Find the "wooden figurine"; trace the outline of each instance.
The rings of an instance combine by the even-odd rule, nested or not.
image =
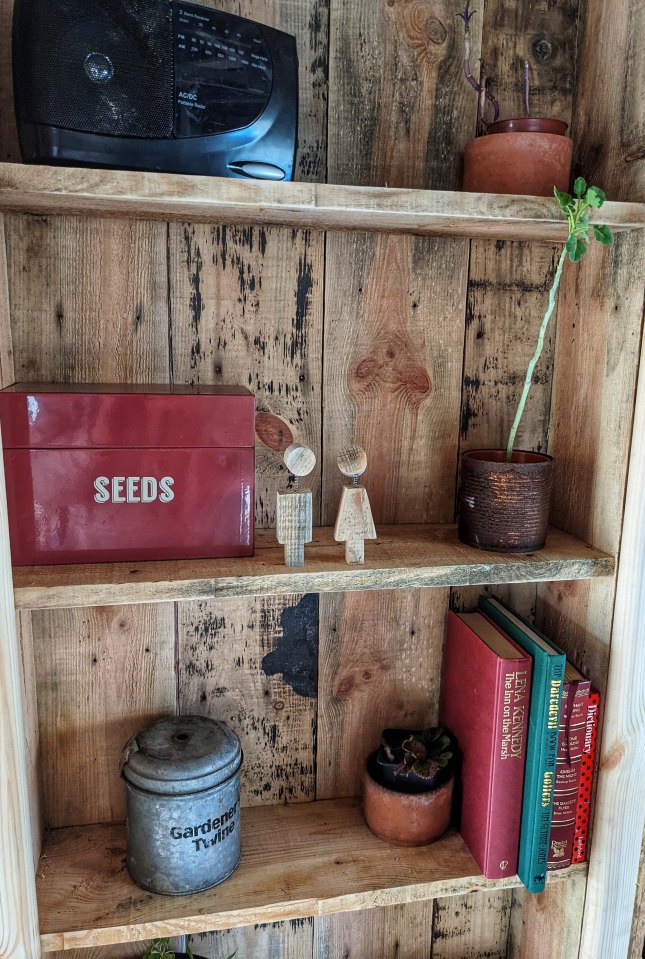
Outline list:
[[[347,564],[360,564],[364,562],[364,539],[376,539],[376,533],[366,488],[358,485],[358,479],[367,469],[367,457],[365,451],[359,446],[353,445],[342,450],[337,459],[338,466],[343,475],[352,479],[352,485],[343,488],[334,534],[335,540],[346,544],[345,555]]]
[[[304,545],[312,540],[313,535],[312,514],[312,490],[299,488],[299,479],[312,471],[317,459],[311,448],[303,444],[292,443],[284,452],[284,462],[295,478],[295,487],[289,492],[277,492],[276,529],[278,542],[284,545],[285,564],[291,567],[304,565]]]

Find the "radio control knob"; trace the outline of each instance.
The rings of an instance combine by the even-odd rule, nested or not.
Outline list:
[[[279,181],[285,179],[285,171],[274,165],[257,161],[246,161],[244,162],[233,162],[228,164],[230,171],[252,178]]]

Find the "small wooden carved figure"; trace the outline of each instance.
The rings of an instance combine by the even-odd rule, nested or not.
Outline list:
[[[365,452],[360,446],[352,445],[342,450],[337,459],[338,466],[343,475],[352,478],[352,486],[344,486],[342,494],[333,537],[340,542],[344,541],[346,545],[345,555],[347,564],[359,564],[364,562],[364,539],[376,539],[376,533],[366,488],[358,485],[358,479],[367,469],[367,457]]]
[[[276,530],[278,542],[284,545],[285,565],[290,566],[304,566],[304,545],[312,540],[313,535],[312,518],[312,493],[310,489],[299,489],[299,478],[309,474],[314,468],[316,461],[315,453],[306,445],[293,443],[284,451],[284,460],[288,469],[295,477],[295,488],[287,492],[277,492]]]

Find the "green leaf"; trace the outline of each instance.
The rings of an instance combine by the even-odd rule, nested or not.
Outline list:
[[[575,196],[579,198],[583,196],[587,189],[586,180],[582,177],[578,177],[575,181],[573,188]]]
[[[588,204],[595,208],[600,208],[603,204],[605,202],[606,196],[603,190],[595,186],[591,186],[587,191],[585,199]]]
[[[613,244],[613,235],[609,227],[603,225],[599,226],[594,224],[593,229],[595,239],[604,245],[609,246]]]
[[[559,205],[563,212],[568,213],[574,209],[575,202],[572,196],[564,191],[560,191],[554,186],[554,195]]]
[[[567,239],[566,248],[572,263],[578,263],[586,251],[587,247],[584,241],[577,236],[573,235]]]

